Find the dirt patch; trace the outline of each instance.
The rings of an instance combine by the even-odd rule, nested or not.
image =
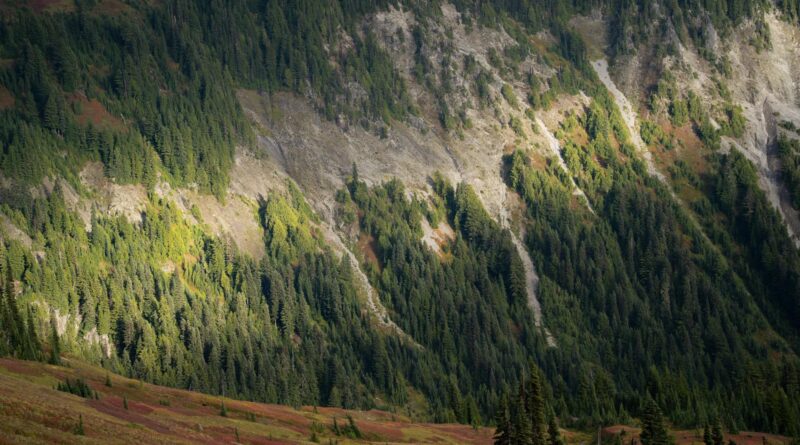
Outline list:
[[[4,214],[0,214],[0,239],[4,234],[10,238],[18,241],[29,249],[32,247],[32,240],[29,235],[20,229]]]
[[[581,37],[587,46],[588,56],[593,59],[603,58],[607,44],[607,25],[597,9],[596,13],[590,16],[577,15],[570,19],[569,24]]]
[[[0,110],[7,110],[13,108],[15,104],[15,98],[13,94],[8,89],[1,85],[0,86]]]
[[[688,124],[674,129],[668,124],[663,126],[668,135],[671,130],[679,146],[672,151],[676,151],[676,157],[684,161],[698,174],[702,174],[708,172],[708,163],[704,155],[705,147],[697,135],[692,126]]]
[[[89,162],[81,171],[79,175],[82,184],[93,193],[93,201],[110,214],[123,216],[133,223],[141,223],[144,209],[148,200],[145,188],[141,185],[118,185],[105,176],[103,164],[96,162]]]
[[[375,265],[380,271],[381,265],[377,253],[377,243],[373,236],[366,233],[361,233],[358,238],[357,245],[359,251],[364,257],[366,262]]]
[[[448,223],[441,220],[436,228],[432,228],[426,218],[422,218],[421,223],[423,233],[422,242],[441,259],[445,259],[446,255],[445,249],[447,245],[455,239],[455,233]]]
[[[264,247],[263,234],[257,218],[257,210],[254,204],[246,202],[240,195],[230,195],[224,204],[211,195],[201,194],[197,192],[184,190],[180,193],[192,204],[197,206],[202,216],[203,222],[210,227],[214,235],[232,240],[240,250],[259,260],[265,253]]]
[[[75,10],[75,3],[71,0],[30,0],[26,3],[34,12],[45,12],[49,13],[60,12],[71,12]]]
[[[122,131],[127,129],[121,119],[109,113],[105,106],[96,99],[87,99],[85,95],[77,93],[69,97],[73,103],[77,103],[80,108],[80,112],[76,117],[77,122],[82,125],[87,125],[90,123],[96,128],[100,129]]]
[[[99,15],[104,15],[117,16],[134,12],[134,10],[128,5],[119,0],[102,0],[93,8],[92,13]]]

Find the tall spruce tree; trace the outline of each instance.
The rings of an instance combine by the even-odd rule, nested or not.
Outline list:
[[[548,426],[548,445],[563,445],[564,443],[560,433],[556,418],[554,415],[551,415],[549,419]]]
[[[713,445],[724,445],[724,436],[721,424],[718,418],[714,423],[711,435]]]
[[[652,398],[648,397],[646,401],[642,414],[642,431],[640,437],[642,445],[668,445],[672,443],[666,429],[660,408]]]
[[[527,445],[532,444],[533,436],[531,418],[527,409],[527,394],[524,382],[521,382],[520,387],[512,414],[513,431],[512,438],[512,443],[516,444]]]
[[[30,360],[42,360],[42,345],[40,340],[36,331],[35,320],[36,320],[30,305],[27,306],[27,307],[25,344],[26,342],[26,358]]]
[[[60,356],[61,352],[60,341],[58,332],[57,321],[54,313],[51,313],[50,322],[51,327],[50,350],[49,363],[55,365],[60,365]]]
[[[496,424],[496,428],[494,436],[494,445],[512,445],[512,422],[509,404],[509,397],[506,393],[502,398],[500,407],[497,412],[495,420]]]
[[[545,405],[542,382],[539,369],[535,365],[531,367],[530,377],[527,383],[527,388],[526,409],[530,417],[531,431],[531,443],[534,445],[546,445],[546,433]]]

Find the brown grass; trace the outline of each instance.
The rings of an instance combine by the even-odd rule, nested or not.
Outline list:
[[[107,444],[137,443],[144,444],[235,443],[237,430],[242,444],[290,444],[309,443],[312,422],[325,427],[318,436],[322,444],[332,439],[344,444],[369,443],[417,444],[422,443],[487,445],[492,443],[493,428],[474,429],[466,425],[414,423],[404,416],[376,410],[366,411],[304,407],[297,410],[284,406],[224,399],[228,417],[219,416],[221,397],[147,384],[111,374],[112,387],[104,386],[106,371],[76,360],[68,360],[68,368],[10,359],[0,359],[0,444],[76,443]],[[99,400],[85,399],[53,389],[55,383],[66,378],[83,378],[100,395]],[[770,445],[784,445],[790,442],[786,437],[760,433],[743,432],[736,435],[726,435],[726,441],[732,439],[739,445],[761,445],[764,436]],[[331,429],[334,417],[343,426],[351,415],[366,438],[359,440],[336,437]],[[700,431],[674,431],[677,445],[686,445],[702,442]],[[606,438],[625,431],[625,438],[635,438],[640,433],[638,429],[622,425],[606,427],[602,433]],[[569,444],[588,443],[595,434],[563,430],[562,434]],[[78,436],[73,433],[81,416],[86,436]],[[123,396],[128,399],[128,409],[124,409]]]
[[[15,104],[15,98],[13,94],[8,89],[1,85],[0,86],[0,110],[5,110],[13,108]]]
[[[71,0],[29,0],[26,5],[34,11],[39,12],[51,13],[60,12],[71,12],[75,10],[75,2]]]
[[[112,387],[104,386],[106,371],[76,360],[69,360],[67,368],[9,359],[0,359],[0,444],[32,443],[94,443],[101,444],[133,443],[142,444],[235,443],[237,431],[242,444],[276,444],[309,443],[312,421],[322,425],[326,431],[318,435],[321,443],[327,443],[330,438],[341,443],[406,443],[491,444],[492,430],[487,428],[476,430],[464,425],[436,425],[412,423],[405,417],[375,410],[364,412],[339,409],[305,407],[297,411],[289,407],[225,399],[228,417],[219,416],[221,397],[151,385],[111,374]],[[67,378],[83,378],[90,387],[98,392],[99,400],[85,399],[53,389],[55,383]],[[349,414],[366,437],[363,441],[334,436],[331,428],[334,417],[343,425]],[[73,435],[80,415],[83,419],[86,436]],[[128,399],[128,409],[124,408],[123,397]]]
[[[366,233],[361,233],[358,240],[357,245],[359,251],[363,254],[366,261],[373,264],[380,270],[381,266],[379,259],[376,253],[376,241],[373,236]]]
[[[80,113],[76,118],[79,124],[86,125],[90,123],[95,127],[99,129],[104,129],[122,131],[126,128],[122,120],[108,112],[104,105],[96,99],[89,100],[84,96],[79,94],[75,94],[70,97],[71,102],[80,103]]]
[[[125,14],[133,13],[134,11],[130,6],[119,0],[101,0],[95,7],[92,12],[95,14],[100,15],[117,16]]]
[[[784,445],[791,442],[791,438],[783,436],[765,433],[749,432],[741,432],[737,434],[724,434],[724,442],[727,443],[731,440],[738,445],[761,445],[764,438],[769,445]],[[606,438],[610,438],[617,435],[622,435],[623,439],[623,443],[629,443],[631,439],[636,439],[636,443],[641,432],[640,428],[636,428],[625,425],[615,425],[602,429],[602,436]],[[694,430],[675,430],[671,432],[675,440],[676,445],[703,444],[703,432],[701,428]]]

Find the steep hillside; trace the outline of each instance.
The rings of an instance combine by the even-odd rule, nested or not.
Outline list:
[[[744,428],[800,436],[800,208],[800,43],[797,1],[435,1],[124,1],[83,1],[7,2],[0,6],[0,275],[3,281],[0,354],[56,362],[59,350],[130,377],[158,384],[262,402],[397,412],[417,420],[489,425],[526,380],[542,374],[547,421],[583,428],[644,418],[657,405],[675,427],[694,428],[714,421],[733,431]]]

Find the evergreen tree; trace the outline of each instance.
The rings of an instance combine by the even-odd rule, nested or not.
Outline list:
[[[555,415],[551,415],[548,424],[548,445],[564,445],[557,422]]]
[[[31,305],[27,305],[26,329],[26,333],[25,337],[27,353],[26,354],[28,360],[42,360],[42,345],[40,340],[36,331],[36,319],[33,313]]]
[[[76,427],[75,426],[74,434],[77,435],[81,435],[81,436],[85,435],[84,427],[83,423],[82,414],[80,414],[79,417],[79,421]]]
[[[4,302],[3,326],[2,327],[5,331],[8,341],[9,347],[13,354],[18,356],[22,355],[23,343],[22,322],[17,305],[13,287],[13,282],[11,276],[11,269],[7,268],[8,275],[2,287]]]
[[[531,431],[531,443],[534,445],[546,445],[546,429],[544,392],[538,367],[532,365],[529,379],[527,385],[527,390],[526,409],[530,417]]]
[[[512,422],[513,426],[512,443],[530,445],[533,440],[533,429],[531,421],[531,417],[527,410],[527,403],[528,395],[526,391],[524,383],[520,383],[520,386],[512,413]]]
[[[55,314],[51,312],[50,323],[51,329],[50,350],[50,354],[49,363],[55,365],[60,365],[61,361],[60,356],[61,352],[60,339],[59,339],[57,322],[55,316]]]
[[[642,430],[640,438],[642,445],[668,445],[672,443],[664,423],[661,412],[658,406],[652,398],[648,397],[645,403],[642,414]]]
[[[721,423],[718,418],[714,423],[712,432],[711,437],[713,445],[725,445],[724,440],[724,436],[722,427]]]
[[[512,421],[509,404],[509,397],[507,393],[501,400],[501,404],[495,417],[496,428],[494,436],[494,445],[513,445],[512,439],[513,437],[513,432]]]

